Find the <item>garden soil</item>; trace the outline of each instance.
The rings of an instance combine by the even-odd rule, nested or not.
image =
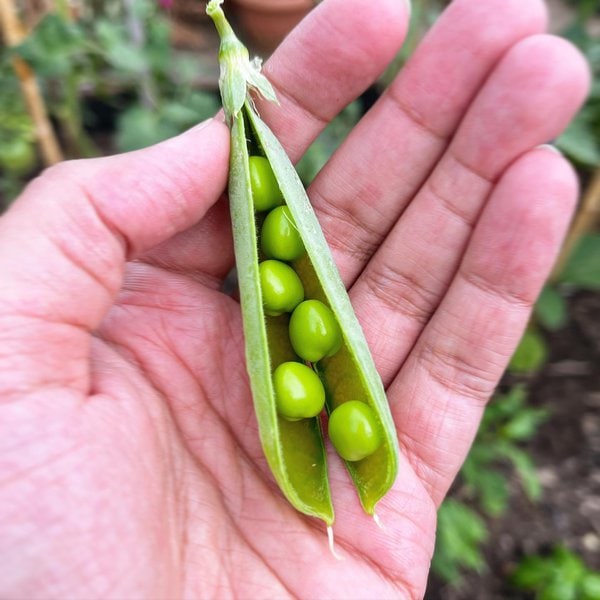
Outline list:
[[[542,498],[536,503],[530,502],[523,493],[515,476],[511,475],[511,502],[505,517],[488,520],[489,542],[485,550],[486,569],[481,573],[467,574],[459,587],[450,587],[432,576],[430,580],[426,600],[485,600],[530,599],[534,596],[514,590],[508,583],[508,577],[523,556],[531,553],[546,554],[560,542],[580,554],[590,568],[600,570],[600,293],[580,292],[569,298],[569,323],[559,331],[546,335],[550,350],[549,360],[539,373],[525,383],[530,391],[528,398],[532,405],[549,409],[552,416],[540,427],[538,434],[525,446],[534,460],[543,488]],[[460,482],[451,493],[462,500]],[[515,378],[507,376],[502,384],[515,384]]]

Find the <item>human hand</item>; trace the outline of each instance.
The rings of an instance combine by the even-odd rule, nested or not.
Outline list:
[[[589,77],[581,57],[565,41],[544,35],[545,13],[539,0],[455,0],[396,80],[318,176],[309,191],[387,389],[402,452],[398,482],[377,507],[384,531],[363,513],[342,464],[331,455],[330,472],[336,511],[336,542],[345,561],[337,561],[328,553],[323,525],[294,511],[274,484],[260,447],[245,368],[239,304],[219,289],[234,261],[226,201],[220,197],[227,181],[228,131],[217,119],[155,147],[122,156],[60,164],[34,181],[0,221],[0,348],[0,535],[2,596],[20,598],[341,597],[418,598],[423,595],[434,542],[435,512],[469,449],[483,409],[519,339],[533,303],[555,257],[575,203],[577,182],[563,157],[538,145],[555,137],[568,123],[585,95]],[[278,91],[281,107],[259,103],[260,113],[297,160],[329,119],[374,80],[396,52],[406,30],[407,10],[397,1],[328,0],[319,6],[280,48],[264,69]]]

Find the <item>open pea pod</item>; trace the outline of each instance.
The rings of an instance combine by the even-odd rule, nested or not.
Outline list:
[[[365,511],[374,515],[376,504],[391,487],[397,474],[398,462],[397,436],[383,387],[359,324],[303,185],[290,160],[277,139],[257,113],[247,88],[255,88],[268,99],[275,99],[273,90],[256,65],[248,60],[247,51],[234,35],[220,8],[221,0],[211,0],[206,10],[214,20],[222,40],[220,52],[221,70],[220,86],[225,111],[231,130],[229,197],[245,337],[247,366],[262,445],[271,469],[281,489],[293,506],[302,512],[322,519],[330,526],[334,518],[329,489],[325,451],[319,417],[288,421],[277,414],[272,375],[274,369],[284,361],[298,360],[289,340],[287,314],[275,317],[265,314],[259,276],[259,253],[257,223],[250,180],[249,149],[267,158],[306,250],[302,257],[291,263],[302,282],[306,297],[321,301],[331,309],[342,332],[342,347],[333,356],[320,360],[314,366],[324,385],[329,413],[348,400],[357,400],[371,407],[382,443],[375,452],[358,461],[345,461]]]
[[[278,416],[275,405],[272,373],[275,367],[282,362],[296,359],[288,338],[287,316],[271,317],[264,314],[258,268],[259,261],[256,224],[250,180],[247,139],[251,134],[246,129],[243,113],[232,122],[229,185],[230,209],[244,329],[247,369],[249,376],[262,446],[270,467],[281,489],[292,504],[303,513],[320,518],[330,526],[334,519],[328,483],[325,452],[318,418],[288,421]]]

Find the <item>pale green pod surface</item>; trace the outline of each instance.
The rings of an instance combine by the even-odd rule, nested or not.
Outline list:
[[[258,62],[247,67],[233,34],[220,8],[221,0],[211,0],[207,10],[216,23],[223,40],[220,56],[222,67],[222,91],[226,116],[231,129],[229,196],[245,338],[247,366],[262,445],[272,471],[281,489],[293,506],[302,512],[322,519],[329,525],[334,521],[327,474],[326,458],[319,418],[289,421],[277,415],[272,373],[281,362],[297,360],[290,343],[288,332],[289,315],[267,316],[264,312],[259,279],[259,239],[250,182],[248,145],[268,159],[306,250],[302,257],[291,263],[301,280],[308,298],[320,300],[332,310],[342,331],[343,345],[334,356],[321,360],[314,366],[324,384],[329,412],[345,401],[356,400],[369,404],[374,413],[383,443],[374,453],[361,460],[346,463],[366,513],[374,514],[376,504],[394,483],[398,466],[398,446],[396,433],[381,380],[376,370],[365,339],[301,181],[281,145],[256,112],[248,95],[240,107],[240,80],[269,98],[273,94],[271,86],[258,70]]]
[[[271,469],[281,489],[293,506],[303,513],[320,518],[330,526],[334,519],[329,489],[325,452],[318,418],[304,419],[293,422],[285,420],[277,414],[271,373],[282,362],[296,359],[288,339],[288,314],[270,318],[264,314],[259,280],[257,235],[253,202],[250,189],[247,142],[244,119],[240,117],[233,120],[231,143],[229,197],[244,330],[247,366],[262,446]]]
[[[306,297],[320,300],[330,307],[337,319],[343,334],[343,347],[332,357],[319,361],[317,368],[326,389],[328,407],[330,411],[343,402],[351,400],[366,402],[374,411],[380,426],[383,443],[375,453],[358,462],[345,462],[357,488],[362,505],[367,513],[373,514],[377,503],[391,487],[397,475],[399,450],[395,428],[381,379],[376,369],[363,332],[358,322],[330,251],[301,181],[288,157],[277,139],[256,113],[250,104],[246,103],[245,110],[255,137],[270,162],[289,210],[293,217],[306,249],[306,255],[291,263],[303,282]]]

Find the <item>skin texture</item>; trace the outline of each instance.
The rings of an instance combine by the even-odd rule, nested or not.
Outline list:
[[[484,408],[520,336],[567,227],[578,192],[574,172],[560,155],[539,146],[564,129],[585,96],[589,76],[581,57],[565,41],[543,34],[546,14],[540,0],[455,0],[385,95],[355,129],[309,190],[386,385],[403,452],[397,484],[377,508],[383,531],[364,515],[340,461],[331,453],[331,478],[336,507],[336,542],[343,562],[329,555],[323,525],[294,512],[273,483],[260,448],[245,369],[239,304],[218,290],[233,261],[225,189],[229,134],[221,121],[213,120],[160,145],[124,156],[66,163],[44,172],[0,220],[0,504],[0,590],[2,597],[51,598],[362,597],[421,598],[434,545],[435,513],[470,446]],[[326,0],[298,27],[266,65],[282,106],[256,104],[296,160],[328,121],[379,74],[400,46],[406,30],[407,10],[399,1]]]

